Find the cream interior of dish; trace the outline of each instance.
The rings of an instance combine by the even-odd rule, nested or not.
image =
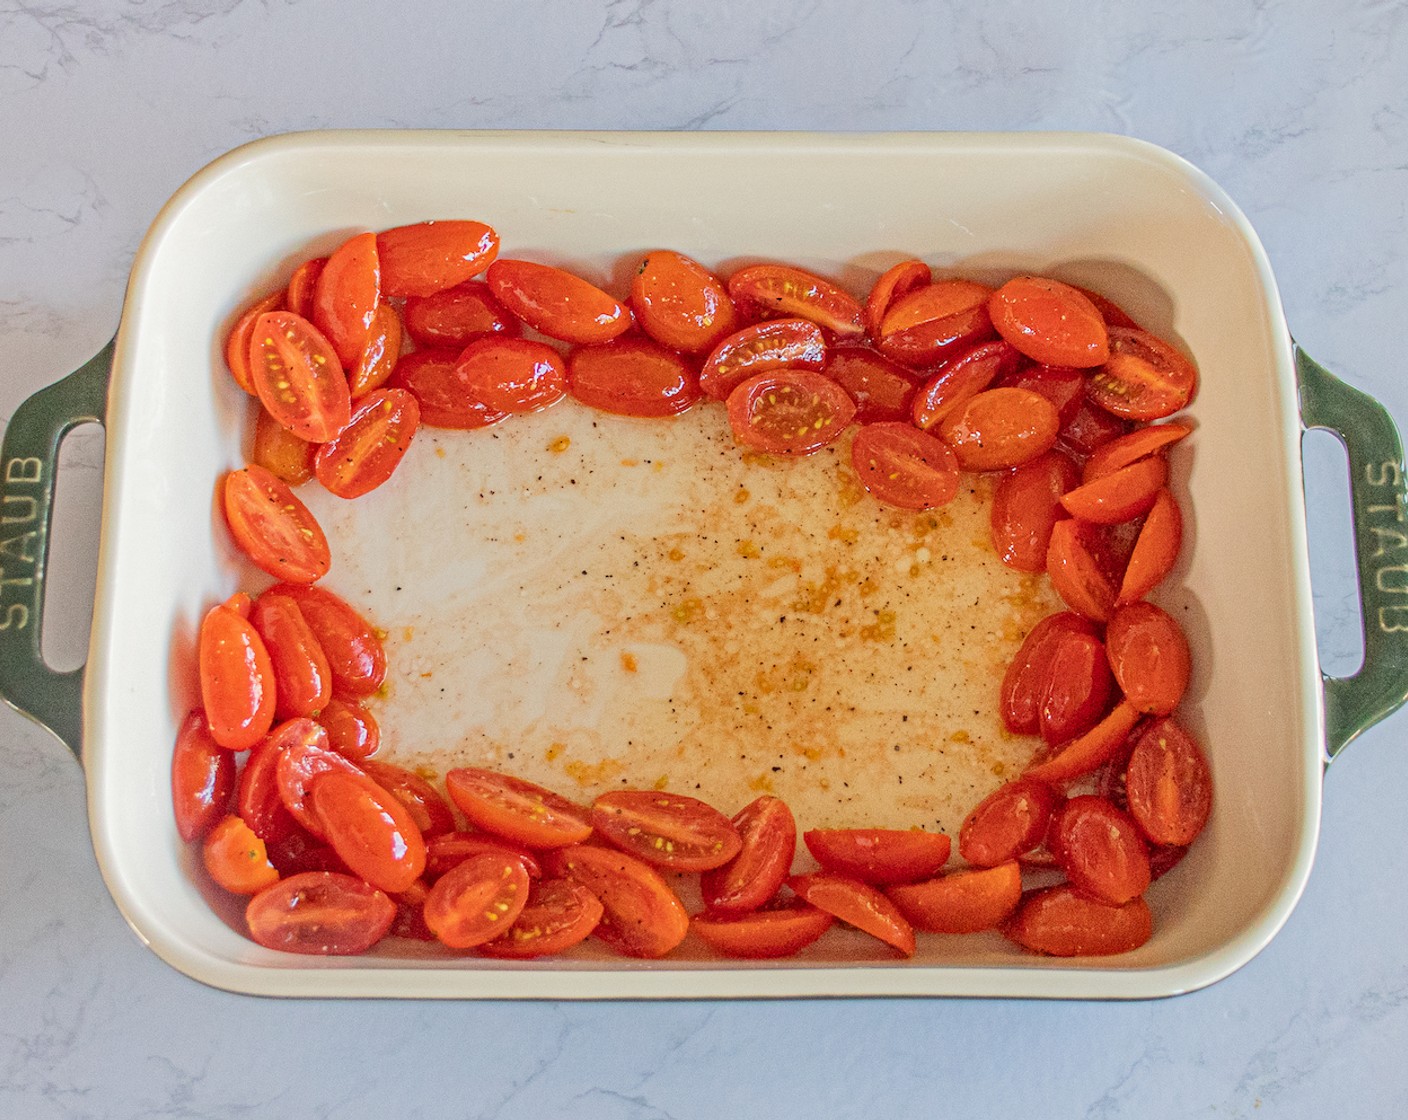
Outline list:
[[[734,443],[721,406],[703,406],[671,421],[618,418],[568,403],[477,432],[421,431],[391,483],[352,503],[310,486],[300,490],[328,533],[335,560],[325,584],[349,598],[385,631],[390,668],[384,693],[373,701],[388,757],[438,776],[457,764],[505,769],[585,802],[609,788],[656,787],[701,797],[730,815],[765,791],[785,799],[803,827],[914,826],[954,830],[975,801],[1026,762],[1036,741],[1006,734],[997,713],[998,686],[1007,662],[1034,621],[1059,606],[1044,577],[1020,575],[1001,564],[989,543],[990,482],[967,474],[957,500],[937,512],[909,513],[883,506],[860,488],[849,465],[849,441],[796,461],[744,454]]]

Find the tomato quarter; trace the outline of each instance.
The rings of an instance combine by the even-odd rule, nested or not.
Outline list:
[[[872,885],[885,885],[917,881],[934,875],[948,862],[952,842],[947,835],[915,829],[808,829],[803,837],[807,849],[825,870],[852,877]]]
[[[835,919],[830,913],[805,903],[795,903],[789,906],[740,914],[705,913],[694,917],[690,925],[699,938],[725,956],[746,959],[769,959],[790,956],[816,941],[834,924]]]
[[[1146,902],[1141,897],[1117,906],[1084,896],[1068,884],[1034,892],[1025,898],[1016,914],[1003,925],[1002,932],[1009,939],[1033,952],[1060,957],[1113,955],[1133,950],[1148,941],[1152,933],[1152,915]]]
[[[995,928],[1015,910],[1020,901],[1022,888],[1020,867],[1014,860],[988,868],[955,871],[927,881],[891,886],[885,892],[902,914],[915,928],[928,932],[954,934],[972,933]]]
[[[916,948],[913,928],[885,894],[855,878],[826,871],[791,876],[787,883],[802,900],[881,940],[906,956],[912,956]]]

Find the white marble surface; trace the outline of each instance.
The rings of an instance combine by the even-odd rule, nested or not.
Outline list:
[[[1312,353],[1408,421],[1408,4],[1367,0],[1048,5],[996,0],[981,5],[876,1],[483,3],[376,4],[369,0],[0,0],[0,415],[92,354],[112,334],[132,253],[161,203],[187,176],[221,152],[257,135],[320,127],[956,129],[1089,129],[1128,133],[1169,147],[1209,171],[1245,209],[1269,250],[1293,330]],[[1196,995],[1131,1005],[964,1001],[549,1005],[288,1002],[238,997],[206,989],[164,966],[129,933],[108,898],[88,844],[82,775],[66,749],[8,709],[0,713],[0,1117],[703,1117],[707,1116],[1390,1117],[1408,1115],[1408,859],[1402,837],[1408,711],[1369,731],[1328,773],[1319,860],[1302,903],[1270,947],[1234,976]],[[1308,480],[1321,645],[1331,668],[1352,666],[1356,635],[1351,570],[1332,536],[1346,524],[1344,488],[1334,457],[1315,448]],[[66,454],[75,502],[58,571],[68,582],[54,640],[59,661],[81,659],[100,443],[86,438]]]

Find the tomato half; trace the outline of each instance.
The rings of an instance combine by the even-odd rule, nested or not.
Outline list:
[[[1192,428],[1188,424],[1171,422],[1142,426],[1103,445],[1092,453],[1084,468],[1083,481],[1089,483],[1149,456],[1160,452],[1191,434]]]
[[[275,686],[275,717],[281,720],[317,714],[332,697],[332,675],[326,656],[295,602],[286,596],[269,595],[256,600],[251,610],[250,621],[263,639],[272,663]]]
[[[358,763],[367,775],[402,804],[409,813],[422,837],[427,841],[454,830],[456,825],[453,811],[432,784],[413,771],[397,765],[368,759]]]
[[[790,876],[787,884],[804,901],[879,939],[907,956],[912,956],[915,950],[914,930],[890,899],[875,888],[855,878],[826,871]]]
[[[290,312],[280,311],[262,314],[256,321],[250,338],[250,377],[262,404],[278,422],[308,442],[321,443],[331,438],[346,425],[350,415],[350,393],[343,367],[330,342],[311,322]]]
[[[350,394],[354,400],[385,385],[400,358],[403,342],[403,329],[400,317],[393,306],[383,303],[376,308],[366,345],[357,360],[347,371]]]
[[[1048,784],[1021,778],[1006,783],[982,800],[969,814],[960,828],[958,845],[960,856],[969,863],[981,867],[995,867],[1035,850],[1045,838],[1051,814],[1059,801],[1059,796]]]
[[[1043,365],[1025,365],[1014,372],[1000,377],[999,387],[1013,387],[1031,390],[1047,398],[1056,408],[1063,429],[1074,420],[1079,409],[1084,400],[1088,371],[1070,367]]]
[[[1188,685],[1191,669],[1191,655],[1186,637],[1173,617],[1155,605],[1141,601],[1117,608],[1107,625],[1106,650],[1115,679],[1130,704],[1143,715],[1168,715],[1177,707]]]
[[[529,261],[498,259],[489,267],[486,277],[489,287],[501,304],[525,323],[547,336],[571,343],[587,344],[609,341],[632,327],[633,319],[630,310],[600,288],[565,270]]]
[[[1130,951],[1144,944],[1152,934],[1152,914],[1142,896],[1122,905],[1113,905],[1085,896],[1068,884],[1031,893],[1026,897],[1015,915],[1001,926],[1004,936],[1030,951],[1059,957],[1112,955]]]
[[[947,415],[939,426],[938,434],[953,450],[962,469],[976,471],[1003,469],[1029,462],[1052,448],[1059,432],[1059,420],[1055,407],[1044,397],[1029,390],[1013,388],[997,388],[983,391],[969,398]]]
[[[1169,490],[1164,489],[1157,495],[1140,531],[1127,565],[1116,601],[1117,605],[1123,605],[1139,600],[1156,586],[1169,574],[1178,558],[1182,536],[1182,516],[1177,502]]]
[[[312,320],[314,294],[318,278],[326,265],[328,258],[320,257],[305,261],[295,269],[288,283],[283,304],[284,308],[292,313],[310,321]]]
[[[1110,356],[1110,342],[1106,324],[1099,310],[1081,290],[1053,279],[1034,276],[1019,276],[1008,281],[989,297],[988,309],[994,326],[1002,337],[1037,362],[1048,365],[1087,368],[1100,365]]]
[[[424,870],[426,855],[423,837],[410,811],[398,798],[364,773],[350,771],[331,770],[316,774],[308,786],[313,811],[328,842],[353,872],[380,889],[394,894],[408,889]]]
[[[1154,723],[1137,737],[1126,771],[1126,790],[1130,813],[1145,836],[1156,844],[1181,847],[1192,843],[1201,832],[1211,812],[1212,796],[1211,771],[1204,754],[1194,739],[1172,719],[1163,719]]]
[[[486,337],[517,337],[522,333],[519,323],[495,297],[484,281],[472,280],[427,296],[407,298],[404,308],[405,329],[418,347],[461,351],[470,343]]]
[[[1118,905],[1128,902],[1142,894],[1151,881],[1148,851],[1133,818],[1102,797],[1088,794],[1070,798],[1053,814],[1047,843],[1059,866],[1076,888],[1103,901]]]
[[[602,794],[592,804],[591,821],[595,830],[613,844],[650,863],[676,871],[706,871],[723,865],[737,855],[741,847],[741,837],[729,818],[701,800],[683,795],[647,790],[620,790]]]
[[[1168,470],[1166,461],[1161,456],[1149,456],[1080,485],[1063,496],[1061,501],[1067,512],[1085,521],[1100,524],[1115,524],[1131,520],[1148,512],[1167,480]]]
[[[385,677],[387,666],[386,654],[378,633],[350,604],[324,587],[278,584],[263,594],[286,595],[295,601],[327,658],[333,679],[335,693],[354,696],[369,696],[379,689]]]
[[[992,289],[976,282],[958,279],[944,279],[916,289],[893,301],[883,317],[876,344],[883,353],[902,364],[916,368],[931,366],[992,337],[994,333],[987,305]]]
[[[774,959],[793,955],[820,938],[835,922],[832,914],[806,903],[794,903],[788,906],[742,914],[703,913],[694,917],[690,925],[699,938],[725,956],[743,959]]]
[[[532,848],[553,848],[580,843],[592,833],[592,822],[588,810],[543,787],[512,775],[476,768],[455,768],[446,773],[447,790],[455,804],[476,827]]]
[[[202,621],[198,639],[199,677],[203,706],[211,736],[218,745],[228,750],[240,751],[250,748],[261,740],[272,725],[275,709],[275,680],[272,664],[263,641],[255,627],[235,610],[221,604],[211,609]]]
[[[985,389],[995,380],[1016,369],[1022,360],[1020,353],[1007,342],[999,340],[980,344],[941,365],[923,384],[913,400],[911,417],[915,425],[926,431],[934,429],[954,410]]]
[[[1071,459],[1061,451],[1053,449],[1014,469],[1000,480],[995,488],[990,513],[990,534],[995,551],[1006,565],[1020,571],[1037,572],[1045,570],[1052,531],[1056,523],[1067,515],[1060,499],[1079,484],[1079,470]]]
[[[380,301],[380,271],[375,234],[367,232],[352,237],[332,253],[318,277],[314,288],[311,320],[330,342],[344,369],[351,369],[361,356],[369,340],[375,315]]]
[[[630,298],[637,319],[646,334],[664,347],[690,354],[706,353],[739,327],[739,316],[724,284],[698,262],[678,252],[661,250],[653,251],[643,258],[632,280]]]
[[[244,913],[251,938],[263,947],[289,952],[324,955],[356,955],[367,951],[387,933],[396,917],[396,905],[382,892],[352,876],[329,872],[309,872],[290,876],[254,895]]]
[[[421,350],[403,356],[396,365],[391,378],[391,383],[410,392],[419,402],[421,423],[431,427],[464,430],[486,427],[506,419],[508,414],[491,408],[471,393],[459,369],[459,352],[443,350]]]
[[[590,845],[577,844],[552,850],[544,856],[544,870],[551,876],[571,878],[587,888],[601,903],[604,911],[594,933],[611,947],[628,956],[652,959],[662,957],[681,943],[689,931],[689,916],[680,900],[659,872],[648,864],[621,851]]]
[[[520,414],[541,410],[561,400],[566,393],[567,383],[566,365],[558,351],[544,343],[520,338],[490,337],[471,342],[459,356],[456,374],[472,397],[484,403],[489,409],[510,414]]]
[[[313,515],[284,482],[262,467],[251,464],[242,469],[230,472],[223,481],[223,507],[227,524],[237,546],[255,565],[276,578],[299,584],[312,583],[326,574],[331,565],[331,553],[326,537]]]
[[[758,909],[774,897],[787,877],[796,849],[796,827],[793,815],[784,802],[772,795],[761,795],[733,817],[731,822],[741,838],[741,849],[731,861],[702,875],[700,883],[702,899],[710,910],[721,913],[740,913]]]
[[[915,259],[898,262],[878,277],[867,298],[864,312],[867,333],[873,338],[878,338],[881,333],[881,326],[885,315],[894,301],[932,282],[931,270],[925,262]]]
[[[449,831],[438,834],[428,839],[425,878],[432,882],[466,859],[486,852],[507,854],[519,859],[532,879],[541,878],[542,870],[537,859],[528,848],[491,834],[475,832]]]
[[[1048,548],[1046,568],[1053,587],[1070,609],[1096,622],[1107,621],[1115,606],[1116,590],[1103,571],[1083,536],[1083,523],[1069,519],[1058,521],[1053,525]]]
[[[802,370],[785,369],[756,375],[739,384],[729,396],[727,406],[730,425],[736,440],[747,447],[772,454],[810,454],[835,441],[855,416],[855,404],[840,386],[823,375]]]
[[[827,345],[820,328],[805,319],[785,319],[765,322],[744,328],[724,338],[707,357],[699,373],[699,386],[703,393],[713,399],[725,401],[742,382],[760,373],[785,368],[819,370],[825,365]]]
[[[915,829],[868,829],[818,829],[806,831],[802,836],[807,849],[825,870],[852,877],[872,885],[885,885],[912,882],[933,876],[947,863],[951,849],[951,839],[947,835]]]
[[[211,878],[224,889],[236,894],[254,894],[279,880],[279,872],[269,860],[266,845],[239,816],[229,815],[219,822],[205,838],[202,847],[202,861]]]
[[[908,421],[918,385],[910,371],[868,347],[846,345],[833,347],[822,372],[844,389],[856,404],[856,422],[863,424],[890,421]]]
[[[353,700],[345,700],[334,696],[327,700],[317,715],[318,721],[328,733],[330,747],[338,753],[360,764],[376,754],[380,746],[380,729],[377,720],[363,705]]]
[[[568,392],[583,405],[615,414],[642,417],[666,417],[680,414],[698,402],[702,396],[697,375],[688,363],[677,354],[649,340],[628,336],[597,345],[575,347],[568,357],[567,378]]]
[[[389,298],[405,298],[428,295],[459,284],[483,272],[498,255],[499,235],[490,227],[477,221],[459,220],[426,221],[386,230],[377,235],[377,249],[381,272],[382,293]]]
[[[1147,421],[1161,419],[1185,408],[1196,392],[1198,376],[1196,368],[1188,358],[1167,343],[1146,331],[1128,328],[1114,328],[1109,331],[1110,351],[1107,361],[1093,372],[1087,391],[1092,401],[1113,414],[1127,419]]]
[[[236,812],[272,850],[295,834],[307,836],[284,805],[279,789],[277,766],[282,744],[266,739],[251,750],[240,773],[236,801]]]
[[[924,882],[896,885],[887,889],[886,893],[902,914],[915,928],[929,932],[955,934],[971,933],[996,928],[1015,910],[1021,900],[1022,880],[1019,864],[1014,860],[987,868],[954,871]]]
[[[173,808],[178,832],[182,840],[189,842],[202,838],[227,813],[236,784],[235,754],[219,746],[211,735],[204,712],[197,710],[189,713],[181,724],[174,747],[171,772]]]
[[[257,418],[251,459],[253,464],[260,466],[291,486],[296,486],[311,479],[314,473],[313,460],[317,446],[299,438],[281,425],[261,405]]]
[[[861,426],[852,444],[851,462],[863,487],[880,501],[899,508],[918,510],[942,506],[955,498],[959,485],[959,465],[954,453],[943,441],[904,422],[881,422]]]
[[[737,306],[745,310],[757,309],[762,315],[806,319],[840,337],[858,337],[865,331],[861,305],[848,293],[833,283],[807,271],[789,265],[763,264],[744,268],[731,275],[728,281],[728,291]]]
[[[255,324],[259,317],[268,312],[282,309],[284,305],[284,292],[275,292],[255,302],[242,313],[227,337],[224,353],[227,367],[238,386],[253,397],[257,395],[252,378],[250,363],[250,345]]]
[[[1113,679],[1103,644],[1099,638],[1089,633],[1069,632],[1060,636],[1052,645],[1046,665],[1045,678],[1038,681],[1039,700],[1039,733],[1047,744],[1062,743],[1090,730],[1105,713],[1113,688]]]
[[[503,959],[530,959],[562,952],[578,944],[593,932],[605,912],[602,903],[582,884],[568,879],[554,878],[532,883],[526,904],[508,931],[477,946],[483,955]]]
[[[277,755],[274,770],[279,796],[297,823],[314,836],[325,838],[321,821],[310,802],[311,786],[319,775],[334,771],[358,775],[362,773],[355,764],[330,749],[325,730],[313,720],[301,717],[282,723],[270,736],[264,750],[273,750]]]
[[[408,450],[419,423],[420,409],[415,397],[405,389],[385,388],[368,393],[357,401],[347,426],[331,440],[321,446],[314,457],[315,474],[325,489],[341,498],[353,499],[377,488],[389,479]]]
[[[1082,461],[1107,443],[1129,432],[1129,423],[1093,404],[1089,399],[1083,399],[1070,420],[1064,423],[1058,441],[1060,446]]]
[[[1076,635],[1095,637],[1097,632],[1091,622],[1076,613],[1067,611],[1047,616],[1038,622],[1027,635],[1005,672],[999,695],[999,712],[1007,729],[1015,734],[1036,735],[1040,731],[1041,711],[1051,674],[1054,654],[1069,637]]]

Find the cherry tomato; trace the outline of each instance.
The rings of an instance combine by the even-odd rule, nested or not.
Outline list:
[[[630,301],[641,327],[650,338],[668,348],[690,354],[706,353],[739,327],[738,313],[723,283],[697,262],[677,252],[658,250],[643,258],[632,281]]]
[[[1067,512],[1085,521],[1101,524],[1115,524],[1133,519],[1148,512],[1168,478],[1168,466],[1162,457],[1152,455],[1078,486],[1060,499]]]
[[[327,700],[317,715],[317,720],[328,733],[330,747],[338,753],[360,764],[375,755],[380,745],[380,729],[375,717],[358,702],[333,697]]]
[[[389,931],[389,936],[409,938],[422,941],[432,942],[436,940],[435,936],[425,923],[423,913],[424,902],[429,893],[429,885],[422,879],[412,884],[406,891],[397,893],[392,899],[397,909],[397,915]]]
[[[1105,714],[1113,687],[1113,680],[1103,644],[1098,637],[1085,633],[1066,633],[1054,642],[1050,653],[1046,679],[1040,682],[1039,733],[1047,744],[1062,743],[1090,730]]]
[[[404,306],[405,328],[418,347],[461,351],[470,343],[486,337],[517,337],[522,333],[519,323],[495,297],[484,281],[469,281],[424,297],[409,297]]]
[[[1061,446],[1079,460],[1083,461],[1105,444],[1127,433],[1129,429],[1128,423],[1093,404],[1088,398],[1081,401],[1072,418],[1063,425],[1058,441]]]
[[[256,320],[250,342],[251,379],[262,404],[279,423],[301,438],[317,444],[328,440],[345,426],[350,416],[350,393],[342,365],[330,343],[312,323],[288,311],[266,312]]]
[[[1063,745],[1049,756],[1028,768],[1022,776],[1035,781],[1050,783],[1066,782],[1093,772],[1116,756],[1124,746],[1139,717],[1131,705],[1122,700],[1094,727],[1079,737]]]
[[[996,552],[1006,565],[1020,571],[1037,572],[1046,570],[1051,533],[1056,522],[1067,516],[1060,499],[1079,483],[1079,470],[1069,457],[1059,450],[1050,450],[1013,470],[1002,478],[995,489],[990,514],[991,539]]]
[[[222,888],[236,894],[254,894],[280,880],[279,872],[269,860],[265,844],[239,816],[229,815],[219,822],[205,839],[202,848],[203,864],[213,880]]]
[[[283,305],[288,311],[305,319],[311,321],[313,312],[314,295],[318,278],[329,260],[325,256],[306,261],[296,269],[290,278],[287,288]]]
[[[326,490],[341,498],[353,499],[371,491],[388,480],[408,450],[419,423],[420,409],[416,398],[405,389],[387,388],[374,391],[357,400],[348,425],[332,439],[320,447],[315,456],[315,473]]]
[[[239,776],[236,806],[237,813],[272,850],[295,835],[307,836],[283,803],[278,784],[277,765],[284,741],[267,739],[252,749]]]
[[[916,929],[938,933],[962,934],[996,928],[1015,910],[1021,899],[1022,885],[1020,866],[1013,860],[988,868],[954,871],[927,881],[892,886],[885,892],[902,914]]]
[[[220,747],[211,735],[205,714],[197,709],[188,714],[181,724],[174,748],[171,774],[173,803],[178,834],[186,842],[200,839],[226,814],[236,785],[236,770],[233,752]]]
[[[873,338],[879,338],[884,316],[894,301],[933,282],[929,265],[915,258],[897,263],[878,277],[868,296],[865,308],[866,331]]]
[[[600,288],[565,270],[529,261],[499,259],[489,267],[486,278],[491,290],[500,303],[525,323],[547,336],[571,343],[587,344],[605,342],[623,333],[631,327],[633,320],[630,310]]]
[[[773,454],[810,454],[835,441],[855,416],[855,404],[842,388],[823,375],[795,369],[785,369],[756,375],[739,384],[729,396],[727,404],[729,421],[736,440],[748,448]]]
[[[1169,614],[1158,607],[1143,601],[1118,607],[1107,625],[1106,648],[1115,679],[1129,703],[1143,715],[1168,715],[1176,708],[1187,688],[1191,669],[1191,656],[1186,638],[1178,624]]]
[[[794,903],[789,906],[740,914],[705,913],[695,916],[690,923],[694,932],[711,947],[725,956],[744,959],[770,959],[791,956],[820,938],[834,923],[834,915],[805,903]]]
[[[1048,785],[1024,777],[1006,783],[982,800],[969,814],[959,830],[959,854],[969,863],[981,867],[996,867],[1035,850],[1045,838],[1051,814],[1059,801],[1059,795]]]
[[[409,813],[423,839],[427,841],[455,830],[455,818],[451,808],[431,784],[413,771],[388,763],[364,759],[359,765],[370,778],[399,801]]]
[[[349,868],[370,884],[391,894],[407,890],[425,869],[425,842],[410,810],[397,797],[364,773],[331,770],[316,774],[308,785],[312,808],[330,845]]]
[[[335,692],[355,696],[369,696],[379,689],[385,677],[387,664],[385,651],[377,632],[350,604],[325,588],[283,583],[264,593],[286,595],[295,601],[327,658],[332,673]]]
[[[697,374],[680,356],[646,339],[623,337],[603,344],[575,348],[568,357],[567,380],[568,392],[582,404],[615,414],[643,417],[663,417],[677,415],[691,408],[701,397]]]
[[[957,458],[945,442],[904,422],[882,422],[861,426],[852,444],[852,465],[864,488],[882,502],[904,509],[927,509],[944,505],[956,496],[959,484],[959,470]]]
[[[912,882],[933,876],[948,862],[952,842],[947,835],[915,829],[867,829],[807,830],[803,836],[806,847],[824,870],[855,878],[872,885],[885,885]]]
[[[541,867],[535,856],[527,848],[504,839],[484,833],[451,831],[440,833],[428,839],[425,878],[434,881],[469,857],[487,852],[506,854],[516,857],[522,862],[530,878],[537,879],[542,875]]]
[[[446,774],[447,790],[454,803],[474,825],[486,831],[533,848],[553,848],[580,843],[592,833],[592,822],[588,810],[543,787],[514,776],[477,768],[456,768]]]
[[[941,365],[923,384],[913,401],[911,418],[916,426],[926,431],[932,430],[953,411],[984,390],[996,379],[1017,368],[1022,359],[1020,353],[1008,343],[999,340],[978,345]]]
[[[1110,330],[1110,352],[1107,361],[1093,372],[1087,391],[1092,402],[1116,415],[1131,420],[1157,420],[1179,411],[1190,402],[1197,389],[1197,369],[1183,354],[1152,334],[1139,329],[1115,328]]]
[[[1139,600],[1162,581],[1172,569],[1181,548],[1182,518],[1178,503],[1166,488],[1158,494],[1145,520],[1129,559],[1116,601],[1116,605],[1124,605]]]
[[[332,677],[326,656],[295,602],[286,596],[263,595],[253,605],[249,619],[265,643],[273,668],[275,691],[275,717],[280,720],[317,714],[332,697]]]
[[[742,382],[758,374],[785,368],[791,370],[821,370],[825,364],[827,348],[824,336],[816,324],[800,319],[785,319],[765,322],[744,328],[723,338],[705,360],[699,374],[699,386],[703,393],[713,399],[725,401]]]
[[[232,376],[241,389],[252,396],[257,395],[252,378],[250,364],[250,345],[255,323],[260,316],[268,312],[280,310],[284,305],[284,292],[275,292],[257,301],[243,312],[228,335],[224,352],[227,366]]]
[[[1032,952],[1061,957],[1112,955],[1130,951],[1146,943],[1152,933],[1152,914],[1142,897],[1117,906],[1085,896],[1069,885],[1061,885],[1032,893],[1025,898],[1017,912],[1001,927],[1004,936]]]
[[[541,410],[561,400],[566,393],[567,383],[566,367],[560,353],[545,343],[516,338],[490,337],[470,343],[459,356],[456,374],[473,398],[484,403],[489,409],[510,414],[519,414]]]
[[[893,301],[883,317],[876,344],[883,353],[902,364],[913,367],[932,366],[993,336],[993,330],[987,304],[992,290],[984,285],[962,279],[944,279],[914,290]]]
[[[659,872],[648,864],[625,853],[592,845],[577,844],[552,850],[544,858],[544,869],[550,876],[570,878],[587,888],[603,905],[603,914],[594,932],[611,947],[628,956],[652,959],[662,957],[681,943],[689,931],[689,916],[682,903]]]
[[[1020,275],[1004,284],[989,298],[988,309],[994,326],[1000,335],[1033,360],[1048,365],[1086,368],[1102,365],[1110,355],[1110,341],[1105,322],[1098,308],[1078,289],[1050,278]]]
[[[1118,305],[1106,297],[1085,287],[1072,285],[1096,306],[1108,327],[1134,328],[1139,325]]]
[[[332,562],[327,540],[313,515],[284,482],[262,467],[252,464],[225,476],[223,487],[223,508],[232,537],[243,553],[258,567],[277,578],[299,583],[312,583],[327,573]]]
[[[604,913],[602,903],[582,884],[568,879],[554,878],[531,883],[527,903],[510,928],[503,934],[478,946],[479,951],[486,956],[503,959],[528,959],[560,953],[580,943],[596,928]]]
[[[430,427],[465,430],[481,428],[503,421],[508,414],[491,408],[470,392],[459,369],[459,353],[451,351],[423,350],[404,355],[397,364],[391,378],[392,384],[410,392],[419,402],[421,423]]]
[[[326,871],[349,875],[351,871],[331,847],[296,824],[289,816],[289,832],[276,841],[265,841],[269,859],[281,876],[286,877],[311,871]]]
[[[1072,636],[1096,637],[1096,629],[1087,619],[1073,612],[1060,612],[1044,618],[1036,624],[1028,634],[1007,668],[1000,688],[999,711],[1006,728],[1015,734],[1034,735],[1040,733],[1041,711],[1049,682],[1053,674],[1052,664],[1056,651]]]
[[[1070,367],[1027,364],[1000,379],[997,386],[1029,389],[1045,397],[1056,407],[1062,429],[1073,421],[1084,399],[1088,371]]]
[[[228,750],[243,751],[260,741],[272,725],[275,709],[275,678],[267,650],[255,627],[235,610],[222,604],[210,609],[200,627],[198,643],[199,674],[203,705],[211,736],[218,745]]]
[[[896,907],[883,893],[855,878],[827,871],[790,876],[787,883],[802,900],[883,941],[907,956],[912,956],[915,950],[914,930]]]
[[[352,237],[331,254],[317,279],[314,289],[311,320],[330,342],[344,369],[351,369],[361,356],[369,340],[376,311],[380,301],[380,272],[375,234],[367,232]]]
[[[1092,453],[1084,468],[1083,482],[1090,483],[1161,451],[1189,435],[1192,429],[1188,424],[1171,422],[1140,427],[1103,445]]]
[[[841,337],[857,337],[864,333],[863,313],[860,304],[848,293],[829,281],[801,269],[786,265],[762,264],[741,269],[728,278],[728,291],[737,306],[744,309],[755,307],[768,316],[807,319]]]
[[[1047,571],[1053,587],[1069,608],[1097,622],[1107,621],[1115,606],[1116,591],[1100,567],[1082,535],[1082,523],[1074,520],[1060,520],[1053,524],[1047,556]]]
[[[266,470],[292,487],[307,481],[314,475],[313,461],[316,446],[301,439],[280,424],[261,405],[256,422],[252,456],[252,463]]]
[[[917,384],[908,370],[868,347],[846,345],[833,348],[823,370],[824,374],[843,388],[856,404],[856,421],[862,424],[890,421],[907,421],[910,417]]]
[[[1212,782],[1210,768],[1197,742],[1172,719],[1162,719],[1152,724],[1137,737],[1126,771],[1126,789],[1130,813],[1145,836],[1157,845],[1186,847],[1200,834],[1210,814],[1212,799]]]
[[[289,952],[324,955],[356,955],[367,951],[387,933],[396,917],[396,907],[386,894],[352,876],[328,872],[311,872],[290,876],[254,895],[245,912],[251,938],[263,947]]]
[[[1087,894],[1116,905],[1125,903],[1142,894],[1152,880],[1147,849],[1133,818],[1103,798],[1095,795],[1082,795],[1068,799],[1053,815],[1047,842],[1060,868],[1075,887]]]
[[[383,303],[374,312],[367,342],[356,362],[347,369],[349,392],[354,400],[382,387],[388,380],[400,358],[403,341],[403,330],[400,317],[393,306]]]
[[[683,795],[647,790],[622,790],[604,793],[593,802],[590,819],[595,830],[613,844],[650,863],[676,871],[704,871],[719,867],[733,859],[741,848],[741,837],[729,819],[703,801]]]
[[[1010,388],[984,390],[969,398],[947,415],[940,425],[938,434],[953,450],[962,469],[975,471],[1000,469],[1018,466],[1042,455],[1054,445],[1059,429],[1056,409],[1046,398],[1029,390]]]
[[[321,820],[310,802],[312,784],[318,776],[335,770],[359,776],[362,772],[358,766],[329,748],[325,730],[313,720],[301,717],[281,724],[270,737],[266,749],[273,749],[278,754],[274,766],[274,775],[280,798],[296,822],[315,837],[325,840],[326,836]]]
[[[741,850],[731,861],[702,875],[700,885],[703,899],[709,910],[720,913],[740,913],[758,909],[774,897],[786,879],[796,848],[796,824],[790,809],[779,799],[770,795],[761,795],[732,818],[732,823],[741,838]]]
[[[383,295],[388,298],[422,297],[455,286],[483,272],[496,258],[499,247],[499,235],[490,227],[477,221],[441,220],[402,226],[381,232],[376,238]]]

